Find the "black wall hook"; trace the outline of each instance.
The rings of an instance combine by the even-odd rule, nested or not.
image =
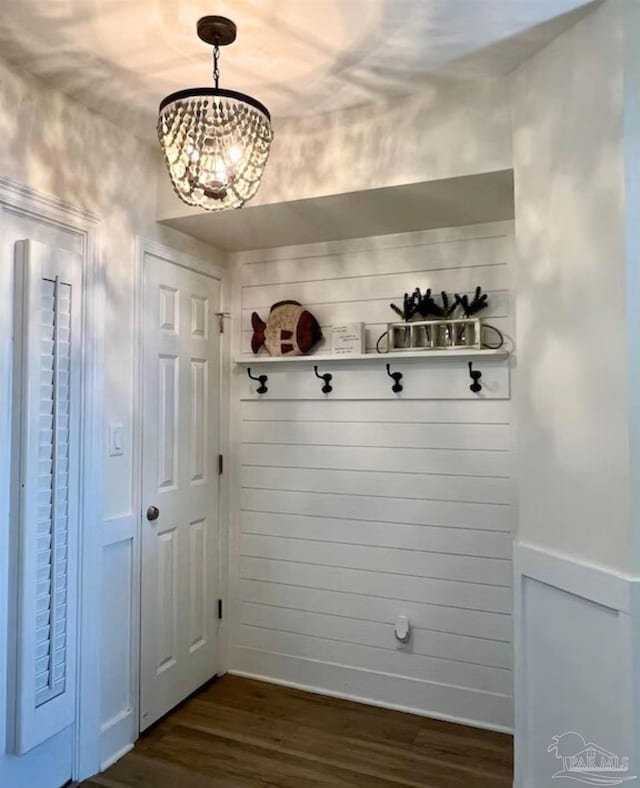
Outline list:
[[[259,385],[256,390],[258,394],[265,394],[268,390],[266,383],[268,379],[268,376],[263,374],[256,377],[251,374],[251,368],[247,368],[248,377],[252,380],[257,381]]]
[[[332,380],[332,376],[329,372],[322,375],[318,374],[318,366],[314,364],[314,370],[316,377],[324,381],[324,385],[322,387],[322,392],[326,394],[330,393],[333,389],[329,382]]]
[[[473,381],[469,388],[472,392],[477,393],[482,390],[482,386],[479,381],[482,374],[482,372],[478,370],[473,370],[473,366],[471,361],[468,362],[469,372],[470,376]]]
[[[400,372],[390,372],[390,363],[386,363],[386,368],[388,376],[395,380],[391,390],[395,393],[399,393],[403,390],[403,386],[400,382],[404,374]]]

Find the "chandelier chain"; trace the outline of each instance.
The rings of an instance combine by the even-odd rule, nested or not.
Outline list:
[[[220,88],[220,49],[236,40],[236,26],[231,20],[217,16],[207,16],[199,20],[197,27],[198,37],[212,48],[212,79],[214,86],[189,88],[172,93],[160,103],[157,130],[170,178],[178,197],[187,204],[208,211],[217,211],[241,207],[254,196],[259,186],[269,154],[273,133],[269,111],[260,101],[241,92]]]
[[[220,53],[219,46],[215,43],[213,51],[213,75],[215,87],[217,90],[219,87],[219,57]]]

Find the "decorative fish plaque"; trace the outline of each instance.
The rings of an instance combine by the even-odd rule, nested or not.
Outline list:
[[[254,311],[251,318],[253,333],[251,345],[254,355],[264,346],[272,356],[301,355],[308,353],[323,337],[320,326],[316,318],[297,301],[287,300],[276,303],[271,307],[266,323]]]

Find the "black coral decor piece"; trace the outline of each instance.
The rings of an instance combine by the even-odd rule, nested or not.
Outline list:
[[[426,291],[425,295],[420,297],[417,307],[417,309],[423,319],[427,319],[429,317],[442,317],[443,313],[443,308],[436,303],[431,294],[431,290],[430,288]],[[419,288],[415,291],[420,294]]]
[[[442,314],[443,318],[451,318],[457,307],[460,301],[460,297],[456,294],[453,301],[450,304],[449,298],[446,292],[442,291],[441,295],[442,301]]]
[[[461,296],[456,293],[452,298],[443,290],[440,295],[441,305],[433,299],[431,287],[422,295],[420,288],[416,288],[412,294],[404,293],[402,309],[393,303],[389,305],[404,321],[408,322],[418,315],[424,320],[431,318],[440,319],[452,318],[457,309],[460,309],[463,315],[468,318],[476,314],[488,306],[488,295],[482,293],[482,286],[477,286],[473,297],[470,301],[468,295]]]
[[[465,316],[470,317],[476,314],[488,306],[488,294],[482,294],[482,288],[477,286],[472,300],[470,303],[467,294],[461,297],[456,294],[456,302],[459,303]]]
[[[389,306],[405,321],[409,321],[415,316],[418,310],[418,305],[420,298],[420,291],[418,287],[410,296],[408,293],[404,293],[403,304],[402,309],[393,303]]]

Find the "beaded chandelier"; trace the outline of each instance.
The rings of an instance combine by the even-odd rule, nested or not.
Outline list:
[[[170,94],[160,103],[157,130],[160,143],[174,188],[180,199],[189,205],[212,211],[238,208],[253,197],[258,190],[273,138],[270,113],[261,102],[243,93],[219,88],[219,47],[230,44],[236,39],[236,26],[230,19],[218,16],[206,16],[199,20],[197,27],[198,36],[213,47],[213,67],[214,87],[192,88]]]

